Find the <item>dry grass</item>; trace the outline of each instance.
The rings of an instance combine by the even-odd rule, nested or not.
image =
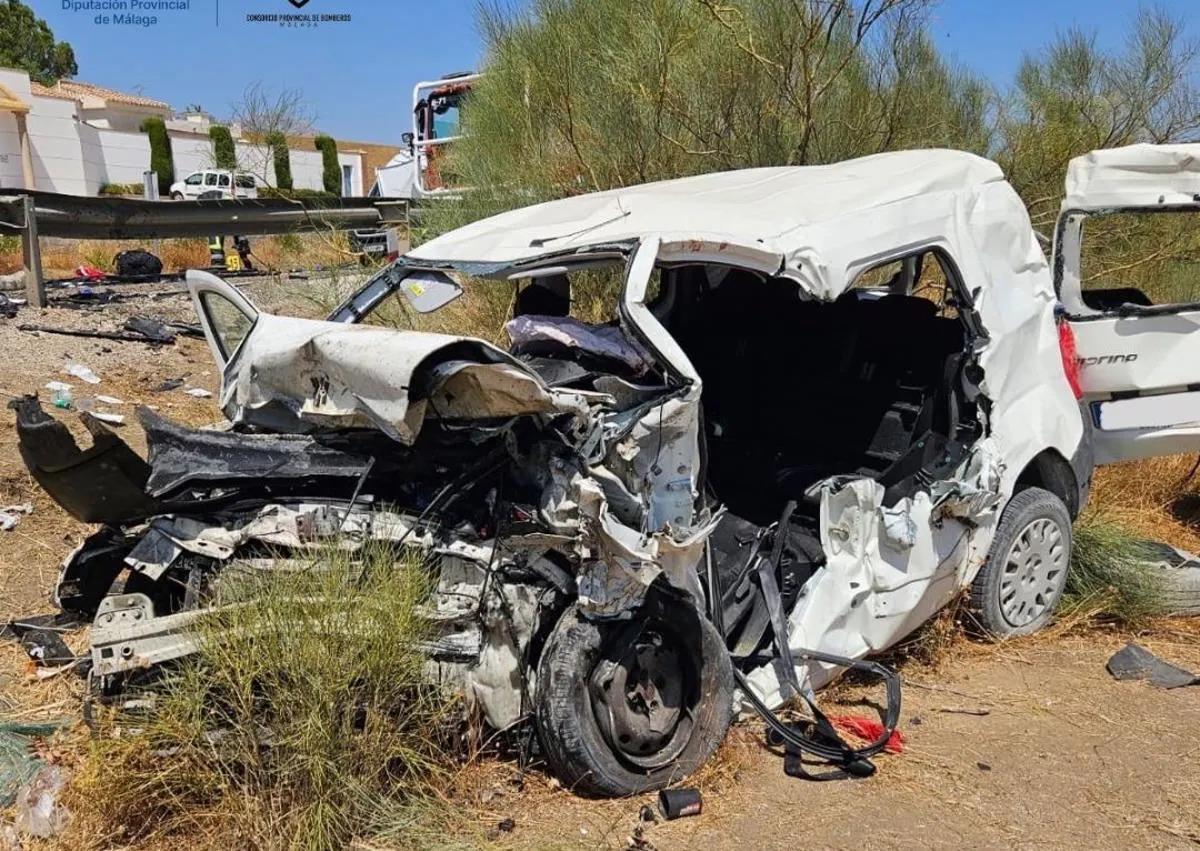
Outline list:
[[[1200,475],[1190,475],[1198,460],[1193,455],[1175,455],[1101,467],[1096,472],[1091,503],[1093,508],[1102,509],[1107,519],[1141,537],[1167,542],[1184,549],[1200,552]]]
[[[77,240],[54,238],[42,240],[42,259],[47,278],[71,277],[79,265],[89,265],[108,273],[114,272],[113,259],[121,250],[144,249],[160,257],[165,272],[177,272],[190,268],[205,268],[209,266],[210,258],[207,240],[203,238],[132,240]],[[309,232],[250,238],[252,252],[258,266],[268,270],[323,269],[357,263],[357,255],[350,251],[346,234],[339,231],[313,231]],[[0,243],[0,275],[22,268],[20,240],[7,239]],[[232,240],[226,240],[226,252],[233,252]]]
[[[397,848],[429,847],[430,836],[444,831],[446,817],[437,792],[448,780],[455,704],[425,677],[425,660],[417,644],[429,627],[415,611],[430,591],[427,573],[381,550],[352,557],[342,550],[322,553],[312,570],[234,581],[237,571],[225,570],[221,602],[233,603],[199,627],[205,651],[197,658],[164,673],[145,689],[152,706],[135,714],[114,709],[101,714],[101,730],[75,783],[70,804],[84,824],[75,839],[89,837],[91,847],[144,842],[207,847],[337,849],[363,837]]]

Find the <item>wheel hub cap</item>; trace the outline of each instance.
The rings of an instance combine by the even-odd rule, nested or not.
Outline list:
[[[1029,523],[1021,532],[1008,553],[999,587],[1000,608],[1005,619],[1015,627],[1026,626],[1041,616],[1054,602],[1066,576],[1066,548],[1062,531],[1054,520],[1047,518],[1038,518]]]
[[[593,706],[605,737],[624,759],[643,768],[650,768],[669,763],[686,742],[690,720],[685,704],[685,686],[679,650],[659,633],[647,629],[610,664],[598,666],[592,685]]]

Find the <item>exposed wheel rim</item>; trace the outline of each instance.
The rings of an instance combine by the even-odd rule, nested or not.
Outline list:
[[[1063,530],[1054,519],[1042,517],[1033,520],[1025,526],[1017,536],[1006,557],[999,585],[999,604],[1002,615],[1009,624],[1017,628],[1028,626],[1046,613],[1054,604],[1065,580],[1067,568],[1067,547]]]
[[[686,650],[679,638],[669,631],[647,627],[626,632],[617,639],[611,658],[598,664],[592,676],[589,688],[593,711],[605,740],[621,760],[644,771],[673,763],[688,744],[692,731],[694,702],[698,694],[697,672],[688,662]]]

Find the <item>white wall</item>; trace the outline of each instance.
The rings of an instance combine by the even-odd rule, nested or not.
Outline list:
[[[204,169],[210,169],[215,167],[215,158],[210,138],[206,136],[184,136],[172,134],[170,138],[173,158],[175,181],[182,180],[190,173]]]
[[[95,134],[97,147],[96,157],[99,163],[98,180],[90,194],[96,194],[104,183],[127,183],[142,184],[144,172],[149,168],[151,150],[148,136],[143,133],[132,133],[114,130],[92,129],[91,132]]]
[[[75,100],[32,96],[27,74],[0,68],[0,82],[32,107],[27,119],[37,189],[68,194],[95,196],[105,183],[141,183],[150,161],[149,137],[135,129],[122,130],[99,127],[80,121]],[[211,141],[206,134],[170,133],[176,180],[183,179],[188,173],[214,166]],[[13,115],[0,112],[0,187],[23,187],[20,147]],[[292,150],[290,156],[294,187],[317,190],[323,189],[321,154],[314,150]],[[243,142],[235,143],[240,167],[274,186],[275,180],[273,164],[266,148]],[[339,163],[353,167],[351,189],[355,195],[363,195],[362,157],[358,154],[339,153]],[[127,115],[131,122],[144,116]]]

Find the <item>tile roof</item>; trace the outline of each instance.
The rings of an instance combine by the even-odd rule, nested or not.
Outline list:
[[[116,103],[154,108],[169,109],[168,103],[139,95],[121,92],[97,85],[75,80],[60,80],[52,87],[47,87],[31,80],[31,90],[34,95],[75,99],[77,100],[86,97],[93,97]]]

